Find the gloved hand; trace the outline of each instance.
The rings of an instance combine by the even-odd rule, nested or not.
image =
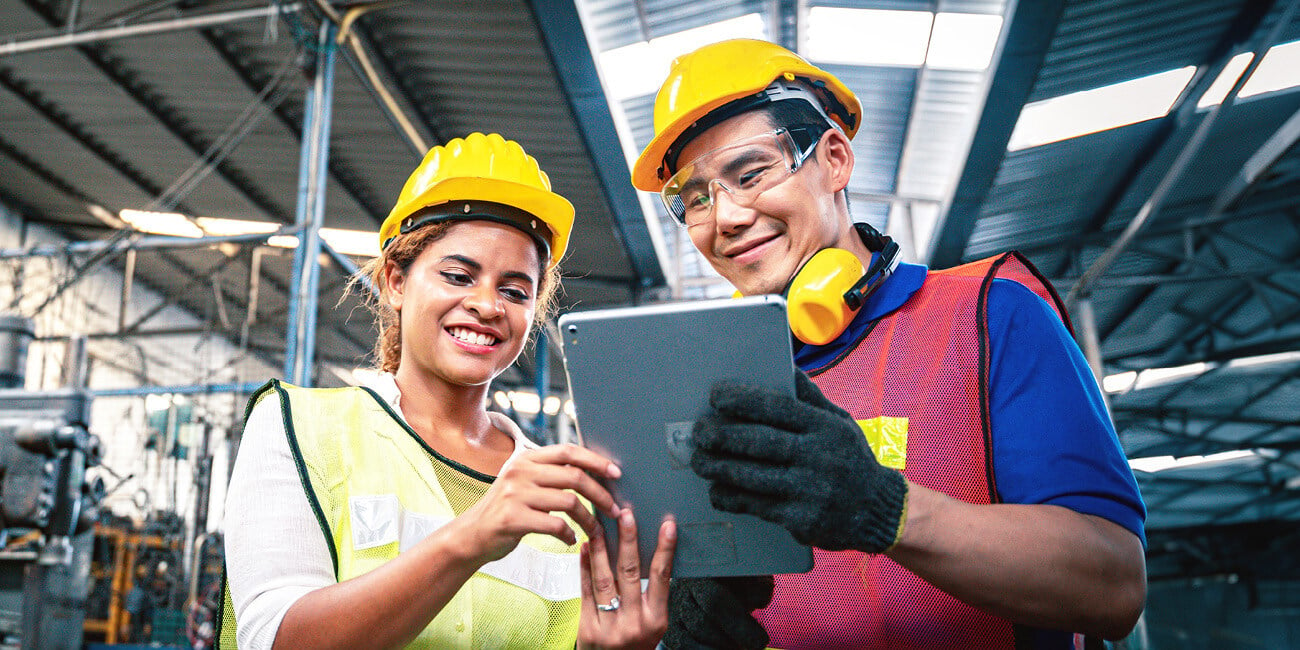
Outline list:
[[[754,577],[694,578],[673,579],[670,585],[668,606],[669,624],[660,646],[669,650],[697,650],[701,648],[735,650],[760,650],[768,644],[769,636],[752,615],[752,611],[768,606],[773,595],[774,581],[771,575]]]
[[[726,511],[753,514],[785,527],[799,542],[828,550],[853,549],[869,553],[881,553],[897,542],[902,532],[907,484],[901,473],[878,464],[858,423],[844,410],[829,401],[802,371],[796,376],[796,397],[747,385],[725,382],[714,386],[709,400],[713,410],[694,424],[691,469],[711,482],[710,495],[713,507]]]

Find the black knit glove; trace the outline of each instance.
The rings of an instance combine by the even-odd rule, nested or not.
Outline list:
[[[713,506],[719,510],[756,515],[785,527],[801,543],[829,550],[853,549],[877,554],[891,547],[901,535],[907,484],[901,473],[878,464],[860,427],[848,413],[828,400],[805,374],[798,372],[796,379],[797,398],[753,386],[724,382],[714,386],[709,400],[713,410],[694,424],[691,466],[697,474],[711,481],[710,495]]]
[[[768,606],[773,595],[774,581],[771,575],[754,577],[694,578],[675,579],[671,581],[668,605],[669,624],[660,646],[669,650],[722,649],[729,650],[760,650],[768,645],[769,637],[766,631],[752,615],[752,611]]]

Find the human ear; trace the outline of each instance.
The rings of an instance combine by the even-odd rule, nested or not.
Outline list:
[[[385,263],[382,276],[387,290],[384,294],[384,298],[394,310],[400,311],[404,295],[404,286],[406,275],[395,262],[390,260]]]
[[[828,185],[827,190],[832,193],[839,192],[847,187],[851,179],[855,159],[850,140],[844,133],[832,127],[823,137],[821,144],[817,147],[819,163],[825,170],[825,180]]]

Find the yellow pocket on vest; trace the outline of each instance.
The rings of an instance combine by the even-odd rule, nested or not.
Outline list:
[[[884,466],[900,470],[905,469],[908,429],[908,418],[880,416],[875,418],[856,421],[863,431],[864,435],[878,462]]]
[[[349,509],[351,517],[351,530],[354,549],[359,550],[378,547],[398,541],[401,508],[397,496],[393,494],[377,495],[353,496],[349,498]]]

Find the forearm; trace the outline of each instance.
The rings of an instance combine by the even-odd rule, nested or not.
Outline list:
[[[1134,625],[1145,603],[1145,566],[1141,544],[1132,533],[1108,521],[1051,505],[971,505],[909,482],[906,523],[900,541],[887,555],[930,583],[968,604],[1015,622],[1043,628],[1069,630],[1114,639],[1124,637]]]
[[[481,559],[465,553],[463,544],[456,544],[457,519],[396,558],[363,575],[308,593],[291,606],[281,622],[274,644],[275,650],[298,648],[326,649],[337,648],[400,648],[411,642],[445,606],[483,563]]]

